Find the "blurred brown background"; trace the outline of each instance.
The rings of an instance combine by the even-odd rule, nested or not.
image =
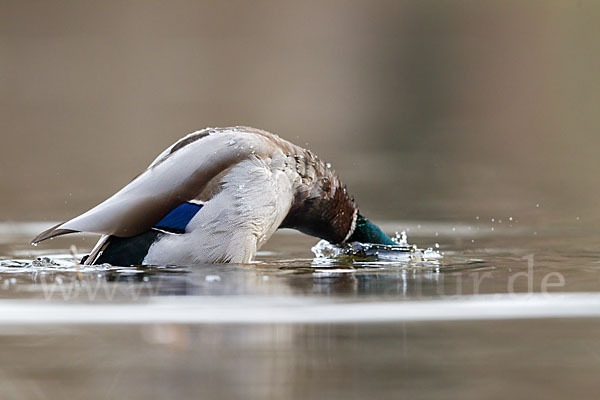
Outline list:
[[[54,220],[72,217],[98,203],[123,186],[167,146],[184,134],[208,126],[249,125],[266,129],[313,150],[334,165],[367,215],[380,219],[469,220],[480,214],[482,218],[514,216],[524,221],[595,220],[598,216],[598,176],[600,65],[599,38],[600,2],[596,1],[274,1],[46,1],[0,0],[0,122],[2,145],[0,160],[0,220]]]

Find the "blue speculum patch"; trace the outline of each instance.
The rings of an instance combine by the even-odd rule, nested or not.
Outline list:
[[[190,221],[202,207],[202,204],[183,203],[168,214],[155,225],[156,228],[172,231],[180,232],[184,232],[186,227]]]

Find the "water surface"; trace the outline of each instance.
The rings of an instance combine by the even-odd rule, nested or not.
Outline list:
[[[595,375],[600,372],[600,348],[596,342],[600,332],[599,253],[593,248],[598,237],[578,223],[543,228],[475,219],[461,223],[388,221],[381,224],[387,232],[408,230],[408,241],[420,248],[432,247],[443,257],[390,256],[380,252],[379,256],[317,258],[311,251],[316,239],[289,231],[279,231],[259,253],[255,263],[243,265],[154,266],[150,267],[80,266],[74,261],[94,244],[95,236],[61,237],[35,248],[26,243],[45,223],[1,224],[0,316],[3,398],[35,398],[36,394],[109,398],[186,398],[200,394],[205,398],[365,398],[375,395],[379,398],[438,398],[442,397],[479,398],[492,390],[496,398],[536,395],[551,399],[597,391]],[[80,254],[73,258],[68,249],[74,243]]]

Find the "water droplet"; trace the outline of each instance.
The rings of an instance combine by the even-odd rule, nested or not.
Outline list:
[[[327,164],[326,162],[326,166],[329,170],[330,169],[332,165],[330,165],[332,164],[328,162]]]
[[[217,282],[221,281],[221,280],[220,276],[216,275],[208,275],[205,277],[205,281],[210,282]]]

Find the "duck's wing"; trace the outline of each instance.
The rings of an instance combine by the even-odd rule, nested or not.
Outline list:
[[[124,237],[130,237],[146,231],[176,207],[187,201],[202,197],[203,192],[214,190],[214,179],[243,160],[247,159],[258,152],[267,153],[272,150],[273,145],[263,132],[243,131],[233,128],[207,129],[190,134],[181,139],[159,155],[146,170],[113,196],[80,216],[55,226],[41,233],[31,242],[34,244],[56,236],[76,232],[87,232]]]

